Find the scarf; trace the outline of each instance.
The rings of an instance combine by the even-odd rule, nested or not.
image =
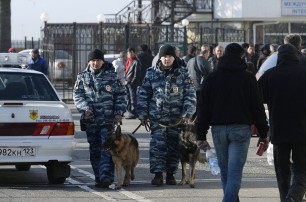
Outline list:
[[[136,56],[131,57],[133,58],[128,58],[127,62],[126,63],[124,72],[126,73],[128,70],[130,65],[133,61],[134,60],[136,59]]]

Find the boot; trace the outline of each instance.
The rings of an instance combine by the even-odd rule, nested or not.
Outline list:
[[[167,173],[166,178],[166,184],[169,185],[176,185],[176,181],[174,175],[171,173]]]
[[[163,176],[161,172],[157,172],[159,173],[155,173],[155,176],[151,182],[152,185],[160,186],[163,185]]]

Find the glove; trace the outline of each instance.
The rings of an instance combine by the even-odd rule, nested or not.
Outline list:
[[[210,148],[210,146],[206,140],[197,140],[196,143],[197,147],[200,149],[204,150],[208,148],[209,150]]]
[[[268,149],[269,143],[269,142],[268,138],[259,138],[257,144],[257,148],[259,146],[260,142],[263,142],[264,144],[264,152]]]

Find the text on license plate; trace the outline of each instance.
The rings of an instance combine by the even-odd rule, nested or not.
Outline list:
[[[17,147],[15,148],[0,148],[0,157],[20,157],[35,156],[35,148],[31,147],[25,147],[21,148]]]

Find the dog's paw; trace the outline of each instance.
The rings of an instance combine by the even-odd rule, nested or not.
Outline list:
[[[191,183],[189,184],[191,188],[195,188],[195,185]]]
[[[119,190],[123,187],[120,185],[121,186],[117,185],[115,186],[115,190]]]
[[[179,181],[181,182],[177,184],[181,186],[182,186],[186,184],[186,181]]]

